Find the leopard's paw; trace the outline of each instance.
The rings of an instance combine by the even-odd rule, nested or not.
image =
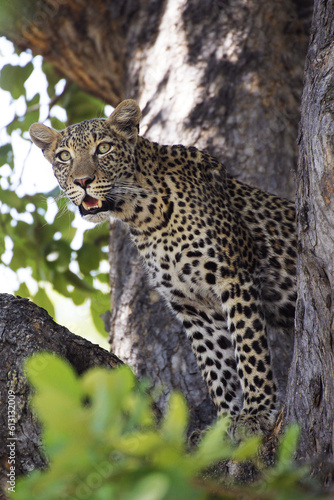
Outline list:
[[[246,409],[244,408],[238,415],[233,418],[229,433],[233,440],[239,441],[252,435],[267,435],[272,429],[274,425],[277,413],[276,410],[261,410],[256,413],[252,410]]]

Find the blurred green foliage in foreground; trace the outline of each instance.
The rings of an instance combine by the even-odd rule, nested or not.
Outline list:
[[[160,423],[156,421],[150,399],[143,383],[138,383],[130,369],[124,366],[112,370],[93,368],[79,378],[65,361],[49,353],[40,353],[27,360],[26,368],[29,380],[33,387],[32,405],[43,425],[43,443],[51,464],[46,471],[34,471],[27,477],[18,479],[15,492],[10,497],[16,500],[57,500],[61,499],[118,500],[149,500],[266,499],[303,500],[316,497],[312,486],[305,482],[306,468],[297,467],[293,459],[299,435],[297,426],[291,426],[281,440],[276,465],[269,469],[264,467],[258,453],[260,439],[253,436],[236,446],[228,438],[227,429],[229,424],[227,419],[221,419],[206,432],[195,450],[188,451],[187,440],[188,409],[182,396],[177,393],[171,394],[167,411]],[[231,460],[241,462],[253,459],[260,471],[259,481],[247,485],[206,479],[202,472],[221,460]]]
[[[104,116],[104,103],[82,91],[76,84],[66,81],[54,68],[52,64],[33,57],[29,52],[13,53],[11,57],[12,63],[5,64],[1,69],[0,88],[9,95],[9,108],[6,112],[10,118],[2,132],[0,150],[0,264],[7,267],[16,274],[18,281],[16,293],[23,297],[30,298],[38,305],[44,308],[54,317],[55,311],[49,292],[51,286],[54,291],[72,300],[75,305],[80,305],[89,300],[92,318],[97,331],[106,336],[103,322],[100,315],[110,309],[110,295],[106,290],[108,283],[108,274],[105,270],[108,259],[108,226],[104,225],[84,232],[81,248],[77,250],[73,246],[73,241],[78,232],[74,223],[75,215],[74,207],[68,205],[68,199],[63,197],[58,187],[47,193],[26,194],[26,188],[23,181],[25,168],[29,167],[30,179],[32,183],[41,176],[40,172],[43,167],[38,163],[32,167],[28,152],[23,154],[24,146],[31,149],[32,145],[28,131],[31,124],[40,121],[57,129],[62,129],[71,124],[87,119]],[[25,279],[20,279],[20,270],[28,271],[33,288]],[[58,205],[58,214],[51,220],[49,205]],[[19,157],[27,155],[21,168]],[[37,79],[38,83],[31,85],[31,78]],[[19,144],[14,150],[13,144]],[[39,152],[42,164],[42,154]]]

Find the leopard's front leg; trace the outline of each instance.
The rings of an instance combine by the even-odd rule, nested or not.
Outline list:
[[[242,273],[239,272],[238,277],[224,284],[224,289],[221,293],[221,300],[223,309],[227,315],[228,328],[233,340],[237,369],[243,393],[243,407],[240,413],[234,418],[231,430],[232,435],[236,437],[245,434],[266,433],[271,429],[275,421],[277,394],[271,364],[270,353],[267,338],[265,320],[261,310],[261,306],[257,290],[251,278],[246,272]]]
[[[198,308],[191,314],[184,312],[182,316],[184,326],[187,332],[187,336],[191,341],[192,349],[194,353],[203,378],[207,385],[211,398],[215,405],[219,415],[224,415],[235,416],[241,412],[242,402],[241,388],[236,365],[234,350],[231,337],[227,327],[226,318],[222,315],[210,313],[208,310]],[[188,306],[184,306],[185,312]]]

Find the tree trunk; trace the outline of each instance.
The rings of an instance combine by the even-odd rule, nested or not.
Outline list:
[[[297,455],[301,460],[314,462],[313,472],[322,477],[324,484],[330,484],[334,478],[333,455],[334,430],[333,426],[334,414],[333,406],[334,396],[334,184],[334,125],[334,3],[317,0],[315,4],[312,28],[312,34],[305,67],[305,85],[303,94],[299,152],[297,214],[299,242],[298,279],[299,294],[296,313],[295,351],[289,379],[286,406],[286,417],[287,421],[296,420],[301,427],[301,438]]]
[[[298,22],[293,3],[288,0],[270,2],[263,0],[221,2],[206,0],[168,0],[160,15],[159,23],[144,50],[138,51],[138,43],[147,24],[147,13],[143,10],[138,11],[138,20],[133,26],[128,38],[130,64],[127,69],[126,94],[137,99],[143,111],[142,131],[147,137],[160,143],[195,145],[201,149],[206,149],[221,160],[232,174],[244,181],[286,197],[294,197],[294,184],[291,172],[296,163],[296,131],[299,115],[298,111],[302,86],[302,63],[305,40],[297,31]]]
[[[242,180],[287,197],[293,197],[294,190],[291,172],[295,167],[297,127],[302,80],[302,67],[305,49],[305,38],[292,0],[257,0],[225,2],[214,0],[135,0],[97,0],[93,3],[80,0],[46,0],[42,2],[23,2],[19,11],[22,23],[8,25],[7,35],[22,49],[29,48],[55,65],[66,77],[113,106],[125,97],[135,98],[143,110],[141,133],[153,140],[166,143],[182,143],[207,149],[225,163],[231,172]],[[213,411],[189,346],[180,326],[148,285],[137,253],[130,244],[123,228],[112,222],[110,253],[112,296],[111,347],[141,376],[145,375],[162,386],[158,404],[163,407],[170,389],[181,388],[193,410],[193,425],[204,426],[212,420]],[[289,366],[291,341],[280,332],[272,332],[272,347],[281,388]]]
[[[23,371],[23,363],[28,356],[41,351],[49,351],[59,355],[66,359],[79,374],[94,366],[114,367],[122,363],[117,357],[101,348],[69,332],[66,328],[56,324],[44,309],[40,308],[28,300],[5,294],[0,294],[0,382],[1,394],[0,417],[0,485],[5,492],[8,488],[7,477],[9,465],[8,459],[10,450],[15,461],[15,477],[25,474],[35,468],[43,468],[46,464],[46,460],[43,454],[40,437],[40,427],[29,405],[30,388]],[[13,417],[15,430],[10,432],[8,419]]]

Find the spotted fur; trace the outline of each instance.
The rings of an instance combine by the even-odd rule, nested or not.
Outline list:
[[[266,331],[267,324],[289,329],[293,325],[295,302],[295,269],[296,253],[294,205],[290,202],[244,184],[228,175],[223,165],[210,155],[193,147],[159,145],[137,135],[140,110],[134,101],[128,100],[119,105],[108,120],[97,119],[83,122],[58,132],[36,123],[31,127],[31,137],[52,164],[58,183],[88,221],[100,222],[112,216],[127,223],[132,238],[145,263],[152,282],[184,325],[202,374],[219,414],[228,414],[234,417],[234,429],[241,423],[251,432],[266,432],[273,425],[276,409],[276,390],[272,371]]]

